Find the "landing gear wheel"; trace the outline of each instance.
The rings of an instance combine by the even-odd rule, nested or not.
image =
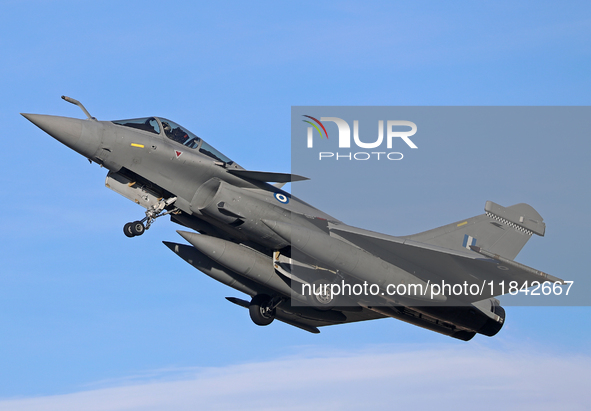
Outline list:
[[[124,234],[128,237],[130,237],[130,238],[135,236],[133,232],[132,231],[132,223],[128,223],[124,225],[123,230]]]
[[[308,303],[317,309],[323,311],[332,309],[335,306],[338,296],[331,294],[331,285],[332,283],[325,279],[321,279],[317,280],[311,284],[311,290],[310,294],[306,296]]]
[[[135,235],[133,236],[138,236],[142,235],[145,231],[145,227],[142,222],[138,221],[134,221],[136,222],[131,223],[131,232]]]
[[[260,326],[264,326],[268,325],[273,322],[275,317],[276,309],[269,309],[268,305],[272,298],[267,295],[263,294],[259,294],[254,296],[250,303],[249,308],[249,313],[251,318],[254,323]]]
[[[161,199],[157,202],[148,207],[145,213],[145,217],[141,220],[136,221],[125,224],[124,229],[124,234],[128,237],[140,236],[152,225],[157,218],[170,214],[176,214],[180,213],[180,209],[170,207],[177,199],[177,197],[172,197],[165,200]]]

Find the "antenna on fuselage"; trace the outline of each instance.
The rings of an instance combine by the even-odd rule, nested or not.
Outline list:
[[[95,120],[96,122],[96,118],[92,117],[90,114],[82,104],[78,100],[65,96],[62,95],[61,98],[66,101],[72,104],[79,106],[86,115],[87,115],[88,119]]]

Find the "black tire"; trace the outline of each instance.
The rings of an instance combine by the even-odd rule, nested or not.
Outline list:
[[[145,231],[145,227],[142,222],[138,221],[134,221],[136,222],[131,223],[131,232],[135,235],[133,236],[138,236],[142,235]]]
[[[336,304],[338,297],[331,295],[330,290],[330,285],[333,284],[329,281],[324,279],[320,279],[315,281],[311,284],[311,293],[305,297],[310,305],[319,310],[323,311],[332,309]],[[314,291],[319,292],[319,290],[325,291],[326,289],[327,293],[323,292],[317,295]],[[326,288],[323,287],[326,285]]]
[[[135,235],[132,231],[132,223],[128,223],[124,225],[123,230],[124,234],[128,237],[134,237]]]
[[[249,313],[251,318],[254,323],[260,326],[264,326],[268,325],[274,321],[276,310],[274,309],[269,311],[266,307],[271,299],[268,295],[263,294],[259,294],[254,296],[250,303],[249,308]]]

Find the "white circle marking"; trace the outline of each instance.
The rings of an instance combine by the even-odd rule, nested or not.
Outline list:
[[[274,196],[278,201],[284,204],[286,204],[289,202],[289,198],[283,194],[279,193],[275,193]]]

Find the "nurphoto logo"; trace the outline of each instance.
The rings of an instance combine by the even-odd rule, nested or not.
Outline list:
[[[387,149],[393,149],[393,140],[399,138],[412,149],[418,148],[414,142],[409,138],[417,132],[417,125],[411,121],[397,120],[387,120],[386,125],[386,133],[384,133],[384,120],[378,120],[378,135],[376,141],[368,142],[361,141],[359,134],[359,120],[353,120],[353,140],[355,145],[362,149],[379,149],[383,144],[385,139]],[[332,122],[336,124],[338,128],[338,144],[339,148],[351,148],[351,128],[348,122],[338,117],[321,117],[320,120],[311,116],[304,115],[308,120],[304,119],[303,121],[311,125],[307,128],[307,148],[313,148],[314,130],[316,130],[322,139],[328,140],[328,133],[323,122]],[[328,159],[364,160],[375,159],[402,160],[403,154],[399,152],[373,151],[369,152],[365,151],[343,153],[327,151],[329,152],[319,152],[319,160]]]

